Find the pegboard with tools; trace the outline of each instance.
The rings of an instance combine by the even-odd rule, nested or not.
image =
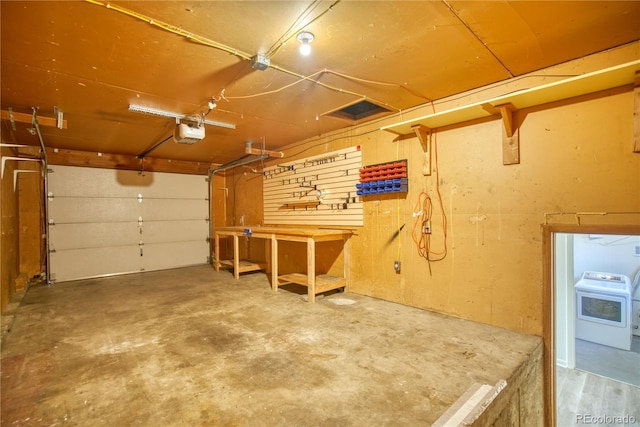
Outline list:
[[[263,195],[265,224],[363,226],[363,206],[354,186],[359,180],[359,171],[362,166],[362,153],[359,146],[352,147],[308,158],[281,164],[264,169],[263,174],[264,191]]]

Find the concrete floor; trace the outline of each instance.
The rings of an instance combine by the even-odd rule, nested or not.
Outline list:
[[[1,424],[9,426],[77,425],[82,426],[339,426],[430,425],[474,383],[494,385],[501,379],[508,379],[540,343],[539,338],[349,293],[335,293],[310,304],[303,302],[297,288],[272,293],[265,273],[245,274],[236,282],[228,271],[215,272],[209,265],[189,268],[29,287],[18,309],[10,331],[2,344]]]

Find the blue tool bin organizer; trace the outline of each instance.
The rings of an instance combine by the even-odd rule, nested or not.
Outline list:
[[[373,165],[363,167],[360,171],[359,181],[356,185],[357,195],[362,196],[390,193],[400,193],[408,191],[407,164],[407,159],[402,160]]]

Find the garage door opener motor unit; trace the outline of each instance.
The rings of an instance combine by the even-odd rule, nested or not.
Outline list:
[[[175,130],[174,134],[174,138],[177,143],[186,144],[192,144],[201,140],[205,138],[205,132],[204,125],[186,124],[177,124]]]

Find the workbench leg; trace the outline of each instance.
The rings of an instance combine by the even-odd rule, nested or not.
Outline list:
[[[235,279],[239,279],[239,259],[240,261],[239,254],[239,240],[238,236],[234,234],[233,239],[234,237],[234,258],[233,262],[234,268],[234,277]]]
[[[216,272],[219,272],[220,268],[219,241],[219,236],[216,232],[215,236],[214,251],[215,260],[214,263],[214,267]]]
[[[272,287],[273,291],[277,292],[279,286],[278,281],[278,243],[276,238],[273,235],[271,238],[271,269]]]
[[[344,276],[346,284],[344,290],[346,293],[349,289],[350,283],[350,237],[344,237],[343,244],[343,252],[344,272]]]
[[[315,242],[313,238],[309,237],[307,240],[307,259],[308,295],[308,303],[315,303],[315,284],[316,280],[315,269]]]

